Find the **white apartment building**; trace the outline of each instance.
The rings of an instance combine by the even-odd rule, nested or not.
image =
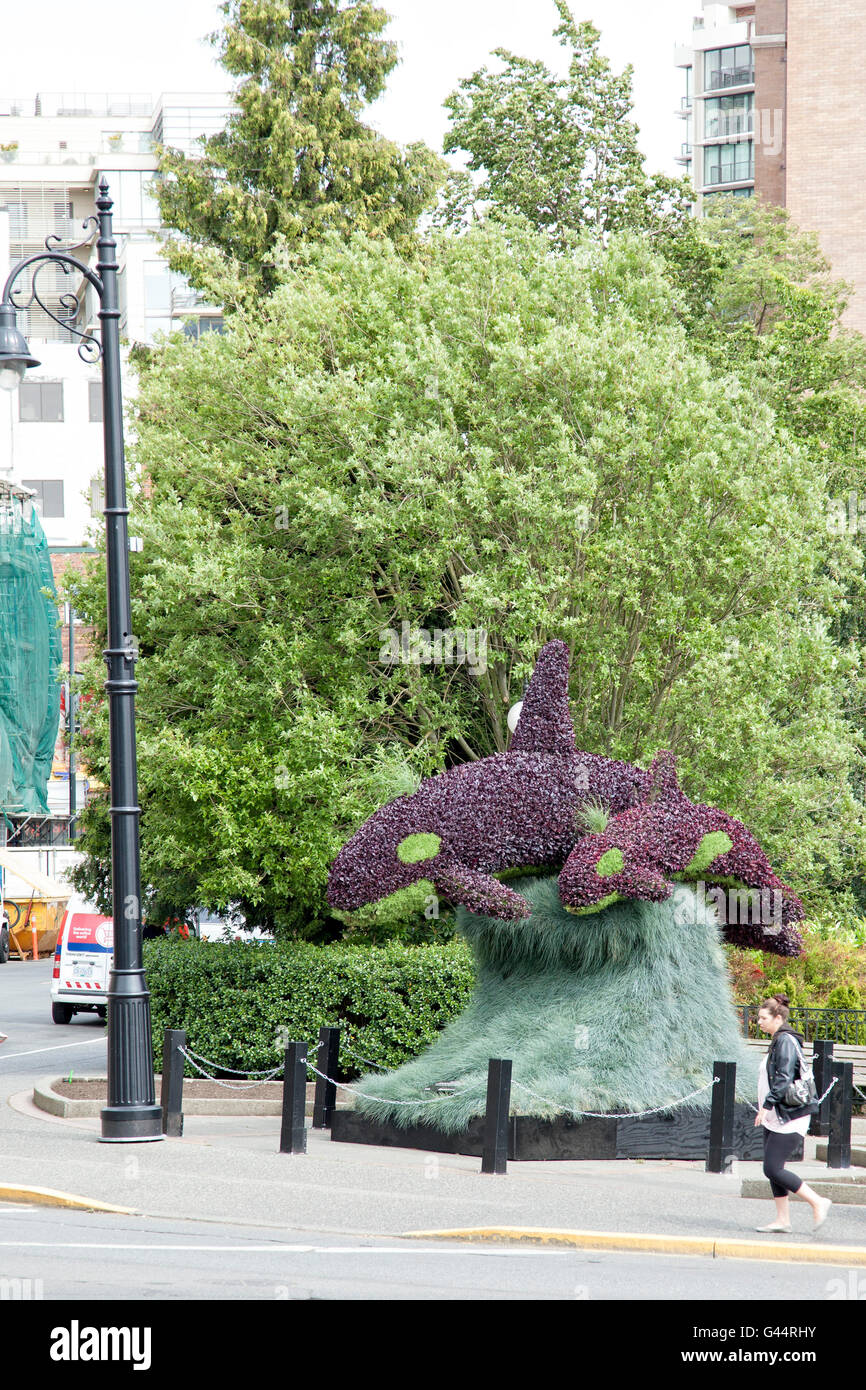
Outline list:
[[[156,334],[180,329],[193,336],[222,328],[221,310],[203,302],[181,277],[171,273],[160,251],[161,224],[151,185],[157,167],[152,148],[158,142],[194,154],[200,137],[220,132],[232,107],[227,94],[165,93],[155,102],[145,95],[57,93],[26,99],[0,98],[0,288],[13,264],[45,248],[45,237],[56,236],[58,249],[84,242],[73,253],[87,265],[97,261],[95,224],[82,225],[96,213],[97,186],[104,175],[114,202],[113,223],[118,249],[122,357],[134,343],[152,343]],[[79,332],[98,331],[98,297],[82,276],[48,263],[37,274],[36,285],[45,310],[35,301],[18,313],[18,324],[40,366],[29,370],[17,392],[0,392],[0,481],[30,489],[48,541],[55,579],[70,567],[78,567],[94,542],[94,528],[101,526],[103,459],[101,367],[79,356],[79,339],[51,317],[68,318]],[[68,756],[59,742],[47,802],[57,817],[70,809]],[[23,826],[33,845],[64,843],[64,826]],[[15,284],[15,300],[24,305],[30,289],[26,276]],[[135,388],[134,376],[124,373],[124,395],[128,401]],[[76,623],[75,644],[79,660],[85,635]],[[69,628],[62,632],[64,666],[69,658]],[[79,771],[77,805],[80,809],[87,793]]]
[[[221,315],[169,269],[159,250],[160,218],[150,185],[157,167],[152,148],[157,141],[192,154],[200,137],[221,131],[232,106],[227,94],[166,93],[155,103],[145,95],[57,93],[26,99],[0,98],[0,266],[4,280],[10,265],[44,248],[45,237],[56,234],[65,245],[93,239],[73,254],[87,263],[96,261],[95,228],[81,225],[96,212],[97,185],[104,175],[114,202],[114,227],[118,248],[121,340],[127,344],[152,342],[155,334],[179,329],[193,334],[222,327]],[[18,391],[0,400],[0,477],[32,489],[58,572],[66,566],[61,558],[88,549],[91,524],[101,514],[102,445],[100,367],[79,357],[78,340],[35,303],[18,314],[18,323],[41,366],[30,370]],[[47,309],[61,319],[69,315],[69,294],[78,295],[83,309],[74,322],[77,329],[98,328],[96,295],[81,277],[49,264],[39,272],[36,285]],[[15,291],[20,303],[27,299],[26,288],[20,280]]]

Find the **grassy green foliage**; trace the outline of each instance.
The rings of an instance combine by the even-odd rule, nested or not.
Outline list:
[[[606,1112],[639,1111],[676,1101],[707,1084],[716,1058],[738,1062],[738,1095],[754,1098],[758,1062],[740,1036],[715,915],[695,902],[695,925],[679,926],[671,903],[623,902],[588,917],[569,914],[560,903],[555,877],[517,879],[515,887],[533,903],[533,917],[521,922],[498,922],[457,909],[459,932],[469,941],[476,959],[477,984],[469,1004],[419,1057],[386,1076],[368,1075],[358,1085],[368,1098],[356,1102],[366,1114],[403,1126],[428,1121],[448,1131],[462,1130],[471,1117],[484,1113],[488,1058],[513,1059],[512,1113],[552,1115],[561,1110]],[[431,1101],[431,1085],[454,1081],[458,1093]],[[708,1090],[689,1104],[698,1111],[710,1105]]]
[[[517,223],[431,237],[424,258],[404,261],[387,241],[331,237],[306,249],[306,266],[225,333],[169,345],[144,372],[136,414],[135,460],[150,482],[134,499],[133,525],[145,548],[131,557],[136,634],[143,870],[149,916],[238,902],[247,922],[320,939],[341,928],[323,904],[327,869],[341,845],[400,782],[507,747],[506,715],[546,638],[561,635],[571,647],[571,702],[579,748],[644,764],[660,746],[677,752],[685,793],[747,820],[781,877],[813,907],[843,894],[866,858],[866,815],[855,785],[863,767],[859,736],[848,713],[861,686],[857,655],[834,646],[830,625],[859,562],[826,533],[824,467],[797,443],[749,381],[716,374],[690,343],[662,262],[630,234],[554,257],[547,238]],[[485,629],[487,666],[387,663],[385,633],[405,622],[423,629]],[[109,820],[100,802],[85,814],[83,892],[105,895]],[[107,743],[101,662],[92,662],[85,757],[107,783]],[[105,584],[100,573],[75,582],[75,605],[101,632]]]
[[[317,1041],[320,1026],[341,1027],[341,1075],[344,1080],[367,1070],[368,1061],[390,1070],[413,1056],[434,1038],[438,1029],[463,1007],[472,989],[473,975],[471,956],[463,941],[435,947],[391,944],[378,949],[338,945],[320,948],[301,942],[290,946],[159,940],[145,943],[144,957],[151,1002],[155,1067],[160,1068],[164,1028],[186,1028],[189,1048],[227,1068],[259,1071],[280,1065],[287,1040]],[[187,1063],[187,1075],[196,1074]]]

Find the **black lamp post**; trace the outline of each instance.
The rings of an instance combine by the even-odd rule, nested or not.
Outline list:
[[[134,698],[137,688],[134,673],[137,654],[132,633],[128,549],[128,534],[123,437],[116,247],[107,181],[99,182],[98,217],[86,220],[98,225],[98,258],[95,271],[70,254],[77,246],[59,249],[60,237],[46,237],[46,250],[24,258],[9,272],[0,301],[0,388],[14,390],[28,367],[38,366],[16,324],[16,311],[36,302],[53,320],[82,339],[78,353],[87,361],[102,359],[108,643],[104,654],[109,673],[105,686],[109,697],[112,884],[114,933],[114,957],[108,992],[108,1103],[101,1113],[103,1140],[119,1143],[162,1139],[162,1109],[156,1104],[153,1072],[150,1003],[142,962],[140,867]],[[59,264],[67,273],[77,269],[94,289],[100,301],[101,342],[73,327],[80,305],[76,295],[59,296],[68,316],[62,319],[50,311],[39,296],[36,281],[40,268],[49,263]],[[13,288],[21,273],[33,266],[27,303],[17,302]]]

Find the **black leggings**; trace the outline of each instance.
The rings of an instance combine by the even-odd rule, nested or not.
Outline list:
[[[792,1172],[786,1170],[784,1165],[796,1148],[801,1137],[795,1132],[782,1133],[770,1130],[764,1127],[764,1151],[763,1172],[770,1181],[773,1197],[781,1197],[796,1193],[802,1185],[802,1179]]]

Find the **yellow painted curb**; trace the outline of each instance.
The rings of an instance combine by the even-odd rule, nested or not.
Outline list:
[[[706,1237],[680,1237],[649,1234],[562,1230],[543,1228],[499,1227],[480,1227],[403,1232],[405,1238],[453,1240],[519,1242],[570,1246],[574,1248],[600,1250],[626,1250],[670,1254],[704,1255],[711,1257],[857,1265],[866,1265],[866,1247],[755,1241]]]
[[[0,1185],[0,1201],[31,1203],[39,1205],[105,1212],[128,1215],[138,1215],[134,1209],[104,1203],[97,1200],[41,1187]]]

